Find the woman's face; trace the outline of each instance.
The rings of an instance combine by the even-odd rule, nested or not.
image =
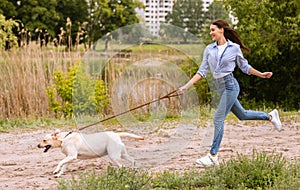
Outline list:
[[[212,40],[217,41],[221,40],[220,39],[224,37],[224,30],[223,28],[219,28],[215,25],[211,24],[210,27],[210,34],[212,38]]]

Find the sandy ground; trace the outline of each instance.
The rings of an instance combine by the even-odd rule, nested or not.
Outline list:
[[[53,130],[45,129],[35,130],[36,131],[0,133],[0,189],[18,190],[25,189],[54,189],[58,184],[57,180],[52,173],[58,162],[65,157],[58,149],[50,149],[47,153],[43,153],[43,149],[38,149],[37,145],[47,133],[51,133]],[[195,127],[192,125],[183,125],[176,128],[159,130],[154,133],[145,134],[145,140],[141,141],[131,140],[126,138],[123,140],[127,147],[130,155],[135,158],[138,167],[147,169],[151,171],[171,170],[182,171],[186,170],[191,167],[196,166],[195,161],[198,158],[208,153],[211,136],[211,127]],[[269,122],[237,122],[234,124],[227,123],[223,140],[219,154],[219,162],[225,162],[239,153],[251,156],[253,149],[260,151],[282,153],[284,157],[291,161],[295,160],[300,161],[300,122],[295,120],[286,118],[286,122],[283,122],[283,129],[280,133],[274,130]],[[85,170],[90,170],[95,169],[96,173],[105,170],[107,166],[111,164],[108,156],[96,159],[88,160],[79,160],[74,163],[70,164],[69,169],[61,178],[66,179],[71,179],[73,175],[77,175]],[[130,163],[123,162],[125,165]]]

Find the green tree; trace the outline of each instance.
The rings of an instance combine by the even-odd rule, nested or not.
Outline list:
[[[7,0],[0,0],[0,14],[2,14],[7,18],[14,18],[17,14],[16,8],[14,2],[15,1],[9,0],[11,1]]]
[[[186,31],[191,33],[195,35],[199,34],[204,23],[204,19],[203,15],[204,15],[202,3],[203,3],[202,0],[180,0],[182,1],[177,1],[174,3],[172,12],[169,12],[166,17],[166,22],[167,22],[178,27],[182,28]]]
[[[230,24],[230,20],[229,13],[225,8],[223,4],[223,1],[219,0],[214,0],[210,5],[207,12],[205,12],[204,16],[206,20],[210,21],[210,24],[213,21],[220,19],[228,21]]]
[[[36,28],[43,29],[47,29],[50,34],[53,35],[55,34],[55,27],[56,27],[58,23],[59,17],[58,13],[56,12],[57,2],[56,0],[24,0],[20,1],[13,1],[16,8],[17,14],[15,18],[21,21],[25,26],[25,27],[31,31],[35,30]]]
[[[209,27],[212,22],[219,19],[225,20],[230,24],[231,24],[231,20],[229,16],[230,15],[228,11],[225,8],[222,1],[218,0],[216,0],[212,2],[208,8],[208,9],[209,10],[204,13],[205,23],[201,31],[201,38],[205,44],[213,43],[212,42],[210,34],[210,30]]]
[[[225,0],[226,7],[238,18],[238,22],[235,27],[240,34],[245,44],[251,49],[251,53],[245,55],[251,65],[260,70],[271,70],[274,76],[269,80],[261,80],[257,78],[247,77],[241,77],[240,83],[244,95],[249,99],[270,101],[288,109],[295,109],[299,110],[300,101],[300,76],[300,65],[299,67],[300,57],[299,53],[300,47],[300,18],[299,9],[300,5],[299,0],[269,0],[265,1],[247,0],[242,1],[238,0]]]
[[[87,30],[89,38],[94,42],[108,33],[121,27],[139,22],[135,9],[138,7],[143,9],[143,4],[137,0],[90,0],[86,1],[76,0],[14,0],[9,1],[7,0],[0,0],[0,13],[2,13],[8,18],[12,18],[18,20],[23,23],[25,28],[31,31],[38,29],[45,29],[52,37],[61,32],[59,31],[62,26],[66,31],[66,23],[68,16],[72,22],[72,28],[71,28],[73,43],[76,38],[77,33],[82,25],[86,26],[85,31]]]
[[[135,0],[121,0],[123,1],[117,0],[88,0],[89,10],[89,14],[90,16],[88,21],[89,23],[89,35],[92,42],[94,42],[109,32],[113,31],[121,27],[139,22],[135,9],[138,7],[142,8],[143,4],[139,1]]]
[[[0,49],[7,49],[16,45],[17,45],[17,37],[14,35],[13,30],[14,28],[18,28],[18,26],[19,26],[17,22],[11,19],[7,20],[6,19],[1,13],[0,16]]]
[[[67,18],[70,18],[72,22],[71,35],[73,40],[72,43],[73,45],[75,42],[76,36],[80,26],[82,23],[88,21],[88,5],[87,1],[77,0],[58,0],[56,10],[59,16],[58,24],[57,25],[55,29],[56,33],[60,33],[60,27],[64,27],[66,31],[66,26]]]

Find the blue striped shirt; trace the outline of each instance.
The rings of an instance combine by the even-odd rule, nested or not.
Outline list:
[[[213,74],[214,78],[219,78],[226,75],[231,73],[235,70],[236,63],[241,70],[241,71],[249,75],[249,71],[252,66],[248,64],[248,61],[244,58],[241,50],[239,45],[228,40],[227,46],[226,47],[219,60],[218,59],[218,51],[217,42],[210,44],[205,48],[202,62],[197,72],[199,74],[203,77],[205,78],[209,68],[212,74]]]

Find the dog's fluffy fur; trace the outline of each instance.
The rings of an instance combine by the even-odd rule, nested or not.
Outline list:
[[[120,167],[122,166],[119,161],[122,158],[131,162],[132,166],[134,166],[134,159],[128,155],[126,148],[120,137],[127,136],[136,139],[143,140],[144,138],[140,136],[130,133],[123,132],[119,133],[111,132],[103,132],[91,134],[86,134],[75,132],[60,132],[60,130],[56,130],[54,133],[46,135],[42,142],[38,144],[38,148],[45,148],[44,152],[46,152],[51,148],[61,148],[62,152],[67,156],[62,160],[61,160],[56,168],[53,173],[57,175],[54,176],[58,177],[63,174],[66,169],[68,163],[72,162],[76,159],[87,159],[105,156],[108,155],[112,162]]]

